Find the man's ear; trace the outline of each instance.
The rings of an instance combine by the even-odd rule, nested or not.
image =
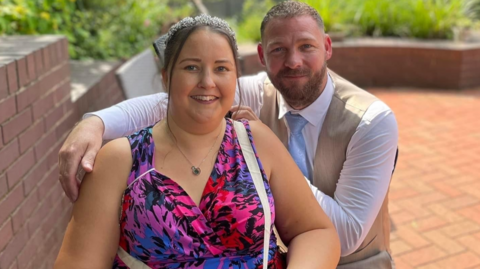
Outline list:
[[[169,89],[167,88],[168,82],[168,74],[166,69],[164,68],[161,69],[162,79],[163,85],[166,92],[169,92]]]
[[[264,55],[263,47],[261,43],[258,43],[257,48],[258,55],[261,63],[264,66],[266,66]]]
[[[325,34],[324,43],[326,54],[326,58],[325,60],[327,61],[332,57],[333,53],[332,45],[332,41],[328,34]]]

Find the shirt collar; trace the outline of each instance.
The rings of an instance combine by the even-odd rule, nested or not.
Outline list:
[[[278,119],[282,119],[286,113],[290,112],[290,111],[294,114],[299,114],[307,120],[311,125],[317,126],[321,121],[325,117],[321,116],[326,114],[331,101],[333,96],[334,89],[334,85],[332,80],[329,74],[328,75],[327,83],[321,95],[311,104],[307,107],[301,110],[296,110],[289,106],[285,101],[281,94],[278,95],[278,99],[279,112]]]

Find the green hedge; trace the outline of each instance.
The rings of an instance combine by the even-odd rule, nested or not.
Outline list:
[[[480,0],[464,0],[466,1],[465,6],[465,11],[467,15],[471,18],[475,20],[480,21]]]
[[[340,31],[352,36],[399,37],[430,39],[453,39],[452,29],[459,24],[470,24],[470,20],[465,16],[465,1],[480,3],[480,0],[351,0],[299,0],[313,6],[324,19],[326,31]],[[232,21],[241,41],[260,41],[260,25],[263,17],[270,7],[275,4],[273,0],[268,0],[258,3],[254,0],[247,0],[244,6],[243,13],[240,17]],[[476,8],[480,10],[478,3]]]
[[[457,22],[465,18],[463,11],[463,0],[351,0],[324,1],[308,0],[302,0],[317,9],[321,15],[325,17],[327,30],[342,30],[353,35],[370,36],[386,36],[403,37],[427,39],[448,39],[452,38],[452,28],[455,27]]]
[[[256,42],[260,41],[261,37],[260,30],[261,23],[264,17],[268,10],[277,3],[273,0],[263,0],[259,1],[255,0],[245,0],[242,10],[242,14],[236,18],[232,18],[228,20],[230,24],[235,31],[237,36],[238,42],[249,42],[253,41]]]
[[[189,15],[193,12],[193,8],[188,1],[172,1],[177,4],[173,7],[168,0],[0,0],[0,35],[14,35],[61,34],[66,36],[70,42],[69,51],[71,59],[81,59],[92,58],[97,59],[128,58],[149,46],[159,33],[164,23],[182,17]]]

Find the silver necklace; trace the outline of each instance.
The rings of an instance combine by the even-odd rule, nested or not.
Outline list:
[[[177,141],[175,137],[171,131],[170,132],[177,148],[184,157],[190,164],[191,166],[191,170],[193,174],[193,175],[197,176],[200,175],[201,171],[200,165],[201,167],[201,165],[206,159],[212,150],[214,146],[217,142],[219,135],[220,137],[221,129],[219,133],[216,137],[215,141],[204,158],[202,160],[198,166],[194,166],[193,164],[187,157],[180,148],[177,143]]]

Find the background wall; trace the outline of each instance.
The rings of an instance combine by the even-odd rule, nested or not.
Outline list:
[[[328,62],[328,67],[335,72],[356,85],[364,88],[375,87],[394,87],[442,89],[452,89],[457,90],[478,87],[480,86],[480,43],[459,43],[447,41],[438,42],[421,41],[410,39],[399,39],[364,38],[360,39],[349,39],[332,43],[333,51],[332,57]],[[242,71],[243,75],[255,74],[266,69],[259,61],[255,45],[239,45],[240,54],[242,59]]]
[[[64,194],[58,179],[58,152],[69,131],[84,112],[109,106],[124,99],[123,94],[115,79],[114,70],[110,72],[73,103],[71,97],[71,78],[67,40],[60,36],[0,37],[0,269],[52,268],[62,240],[64,231],[70,217],[71,204]]]

